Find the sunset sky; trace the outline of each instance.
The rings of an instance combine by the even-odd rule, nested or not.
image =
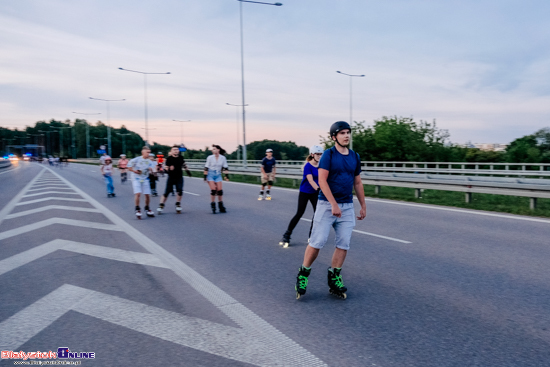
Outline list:
[[[290,140],[302,145],[314,145],[335,120],[349,120],[349,79],[335,71],[366,75],[353,81],[353,119],[371,124],[377,118],[396,115],[437,122],[440,128],[448,129],[453,142],[507,142],[550,125],[550,1],[468,0],[389,0],[385,1],[341,0],[281,0],[281,7],[244,3],[244,44],[247,115],[247,142],[264,139]],[[188,147],[199,148],[216,143],[232,151],[242,139],[242,128],[237,131],[236,110],[225,103],[241,104],[240,82],[239,2],[235,0],[93,1],[55,1],[4,0],[0,4],[0,126],[12,128],[33,125],[37,120],[74,119],[73,111],[105,114],[105,104],[87,98],[127,99],[111,105],[111,123],[115,128],[123,124],[144,136],[143,76],[122,71],[118,67],[151,72],[172,72],[168,75],[153,75],[148,78],[150,140],[165,144],[180,143],[180,124],[171,120],[193,120],[184,125],[184,140]]]

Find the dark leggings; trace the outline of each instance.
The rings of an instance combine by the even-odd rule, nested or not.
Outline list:
[[[306,210],[308,201],[310,201],[313,207],[314,212],[315,212],[317,204],[319,194],[317,193],[307,194],[309,193],[299,192],[297,212],[290,222],[287,231],[291,234]],[[312,227],[313,225],[313,220],[310,227],[309,236],[311,236]]]

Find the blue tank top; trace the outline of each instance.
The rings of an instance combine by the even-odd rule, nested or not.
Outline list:
[[[312,165],[309,162],[304,166],[303,179],[300,186],[300,191],[305,193],[312,194],[317,192],[311,185],[308,180],[307,177],[308,174],[312,174],[314,182],[318,185],[318,168]]]

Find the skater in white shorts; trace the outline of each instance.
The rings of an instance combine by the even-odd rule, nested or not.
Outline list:
[[[155,170],[155,163],[149,159],[150,150],[147,146],[143,146],[141,153],[142,155],[131,160],[128,164],[128,168],[132,175],[131,177],[133,190],[135,195],[135,213],[138,219],[141,219],[140,198],[142,193],[145,197],[145,211],[147,216],[154,217],[154,212],[149,209],[151,191],[149,179],[149,174]]]
[[[230,181],[227,173],[228,169],[227,161],[225,155],[226,151],[218,145],[212,145],[212,154],[207,158],[204,169],[204,180],[209,186],[211,190],[211,209],[214,214],[216,213],[216,204],[215,206],[216,196],[218,199],[218,206],[220,213],[226,213],[226,209],[223,202],[222,173],[223,175],[225,172],[225,181]]]
[[[271,200],[270,191],[275,179],[276,171],[276,161],[273,155],[273,149],[266,149],[266,157],[263,158],[260,168],[261,170],[261,190],[259,195],[258,200]],[[267,189],[264,195],[264,191],[267,184]]]

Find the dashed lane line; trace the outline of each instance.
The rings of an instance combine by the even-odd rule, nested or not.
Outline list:
[[[380,238],[397,242],[409,244],[412,243],[412,242],[395,238],[381,235],[376,234],[359,230],[354,229],[353,232]],[[305,218],[301,218],[301,220],[309,222],[313,222],[311,221],[313,220]]]
[[[46,211],[51,210],[67,210],[71,211],[90,212],[98,213],[99,210],[92,208],[74,207],[70,206],[56,205],[48,205],[37,208],[20,212],[9,214],[5,219],[10,219],[22,217],[37,213]]]
[[[15,168],[13,168],[6,171],[0,172],[0,175],[10,172],[11,172],[17,169],[17,167]]]

